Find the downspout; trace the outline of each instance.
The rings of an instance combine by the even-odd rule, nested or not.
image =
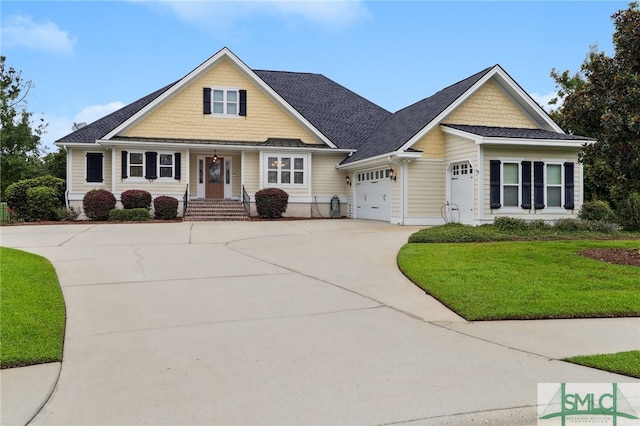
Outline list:
[[[63,145],[63,149],[65,150],[66,154],[66,185],[65,200],[66,208],[68,209],[70,208],[69,195],[72,189],[71,187],[72,183],[71,176],[71,171],[72,167],[71,162],[71,152],[67,149],[67,145]]]
[[[112,174],[111,178],[112,182],[112,191],[111,189],[112,194],[115,194],[116,192],[116,149],[115,147],[111,147],[112,154],[111,158],[112,166]]]
[[[400,192],[400,219],[398,223],[400,225],[404,225],[405,220],[406,188],[406,184],[408,181],[408,179],[406,171],[407,167],[405,162],[401,160],[400,162],[395,161],[392,156],[388,156],[388,161],[392,164],[398,166],[401,171]]]
[[[484,189],[484,152],[483,145],[478,144],[478,166],[476,170],[478,178],[477,181],[477,196],[478,210],[477,221],[476,225],[482,225],[485,216]]]

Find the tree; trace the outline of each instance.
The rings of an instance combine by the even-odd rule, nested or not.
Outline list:
[[[56,152],[47,154],[42,158],[44,171],[45,175],[50,175],[62,179],[66,179],[66,159],[67,151],[61,148]]]
[[[34,177],[42,173],[42,165],[40,157],[40,137],[47,129],[43,119],[34,129],[31,122],[32,113],[28,112],[26,98],[30,90],[35,85],[30,81],[25,81],[22,77],[22,73],[11,67],[5,68],[6,56],[0,56],[0,147],[1,151],[0,160],[0,197],[4,200],[4,192],[7,186],[20,180]]]
[[[640,192],[640,12],[637,2],[632,2],[627,9],[619,11],[612,15],[615,31],[613,35],[614,55],[610,57],[592,47],[579,73],[572,75],[568,70],[560,73],[554,69],[551,74],[559,94],[552,102],[563,101],[560,107],[551,114],[561,127],[570,133],[593,137],[597,142],[582,149],[580,159],[585,167],[585,198],[596,198],[610,201],[614,206],[633,192]]]

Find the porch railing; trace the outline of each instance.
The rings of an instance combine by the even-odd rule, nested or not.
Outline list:
[[[242,188],[243,194],[243,205],[245,210],[250,217],[250,197],[245,188],[243,184]]]
[[[187,208],[188,204],[188,185],[187,183],[183,199],[183,218],[186,213]]]

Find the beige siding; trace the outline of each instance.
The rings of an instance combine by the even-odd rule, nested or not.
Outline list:
[[[435,160],[419,160],[409,164],[408,187],[408,206],[407,217],[441,217],[441,208],[445,201],[445,177],[444,162]]]
[[[117,149],[115,162],[116,178],[115,192],[119,194],[127,190],[136,189],[148,191],[155,197],[161,195],[167,195],[174,196],[184,194],[188,180],[186,175],[187,171],[187,156],[186,151],[171,151],[153,150],[159,153],[166,153],[173,154],[176,152],[181,152],[181,179],[177,180],[173,178],[159,178],[151,181],[143,178],[130,178],[122,179],[122,154],[121,156],[122,149]],[[126,149],[127,151],[141,152],[149,150],[143,150]]]
[[[490,80],[472,95],[441,121],[441,123],[508,127],[537,128],[535,122],[494,82]],[[423,158],[444,158],[446,135],[438,126],[429,132],[414,144],[413,148],[423,151]]]
[[[255,85],[226,58],[205,74],[180,91],[122,134],[128,137],[163,138],[233,141],[265,141],[268,137],[291,138],[298,138],[308,143],[322,143],[278,104]],[[203,87],[247,89],[247,116],[222,117],[213,115],[203,115]]]
[[[72,165],[71,188],[73,193],[84,193],[93,189],[101,189],[112,190],[111,181],[112,183],[111,164],[111,151],[105,150],[101,147],[97,145],[96,149],[70,148]],[[104,183],[86,182],[86,162],[85,155],[90,152],[102,153],[104,156],[103,169],[103,173]]]
[[[343,196],[348,192],[345,179],[347,172],[336,170],[336,165],[344,159],[344,154],[338,155],[332,155],[312,154],[312,185],[311,194],[314,196],[328,196],[339,195]]]
[[[391,166],[396,174],[396,180],[391,182],[391,216],[396,218],[400,218],[402,211],[401,207],[403,198],[402,188],[403,176],[403,168],[399,165],[393,164]]]
[[[198,174],[198,155],[194,153],[190,153],[189,159],[190,163],[189,189],[189,193],[190,197],[194,198],[197,196]]]
[[[243,177],[245,188],[248,193],[253,200],[254,194],[260,189],[259,185],[260,181],[259,172],[259,157],[260,157],[258,152],[247,152],[244,156],[244,167],[243,171],[244,173]]]
[[[442,120],[442,123],[492,126],[505,127],[538,128],[535,122],[517,106],[515,102],[495,83],[491,79],[450,114]]]
[[[554,149],[534,147],[530,148],[484,148],[484,178],[483,182],[484,208],[484,221],[491,221],[500,216],[518,217],[530,220],[552,220],[565,217],[575,217],[582,203],[583,191],[581,180],[581,170],[577,156],[579,152],[575,149],[564,149],[560,148]],[[490,160],[513,161],[532,161],[557,162],[561,163],[568,162],[574,162],[574,198],[575,210],[567,210],[560,208],[536,210],[510,209],[504,208],[492,210],[489,208],[490,198],[490,182],[489,165]]]

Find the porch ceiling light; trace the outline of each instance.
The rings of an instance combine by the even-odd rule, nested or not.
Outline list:
[[[216,163],[218,160],[217,151],[214,150],[213,162]]]

